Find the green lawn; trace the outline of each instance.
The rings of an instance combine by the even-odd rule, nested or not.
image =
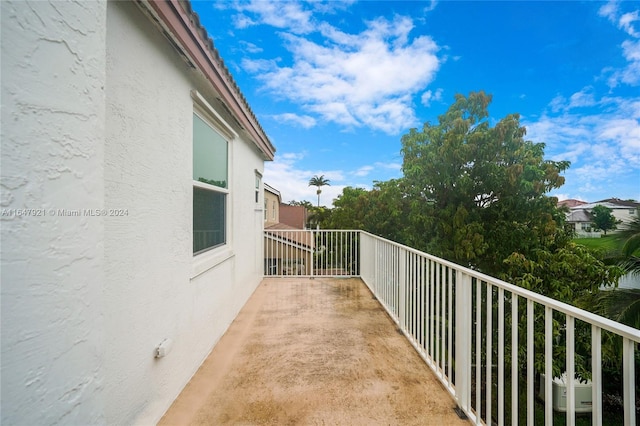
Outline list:
[[[576,243],[592,249],[597,250],[603,252],[607,252],[620,251],[625,242],[611,235],[607,235],[599,238],[577,238],[573,240]]]

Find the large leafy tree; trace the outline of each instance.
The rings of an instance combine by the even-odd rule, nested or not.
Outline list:
[[[405,181],[411,195],[413,220],[417,233],[424,238],[427,251],[567,303],[578,305],[598,292],[600,287],[614,285],[622,271],[614,266],[607,266],[583,248],[571,243],[569,234],[564,227],[564,214],[556,208],[557,200],[546,193],[564,183],[561,173],[569,167],[568,161],[551,161],[544,158],[544,144],[525,140],[526,129],[520,125],[518,114],[511,114],[491,125],[488,109],[492,97],[478,91],[467,96],[457,95],[454,103],[435,126],[427,122],[420,131],[413,129],[402,138]],[[588,376],[587,359],[578,355],[576,359],[576,367],[582,376]],[[576,345],[582,349],[588,346],[590,337],[579,329]],[[554,356],[560,360],[564,346],[554,347]],[[554,364],[554,374],[560,374],[564,366],[559,362]],[[558,336],[562,332],[557,317],[554,332]],[[541,342],[537,341],[536,353],[542,354]],[[542,365],[538,358],[535,365]],[[539,327],[544,322],[536,321]]]
[[[616,229],[616,220],[612,213],[611,209],[605,206],[601,205],[597,205],[592,209],[591,213],[593,222],[597,229],[603,230],[606,236],[608,230]]]
[[[334,202],[334,206],[328,226],[339,229],[362,229],[394,241],[410,244],[412,242],[408,238],[412,231],[412,227],[406,220],[411,216],[409,210],[410,200],[406,198],[404,183],[402,179],[383,182],[375,182],[372,190],[368,191],[361,188],[346,187]]]
[[[421,130],[413,129],[402,137],[403,169],[415,206],[414,211],[429,238],[426,249],[438,255],[462,264],[478,267],[488,273],[496,273],[503,269],[502,261],[515,251],[529,252],[536,248],[544,247],[565,235],[557,232],[562,216],[556,209],[556,199],[544,195],[551,189],[560,187],[565,181],[561,174],[570,164],[565,161],[554,162],[544,159],[544,144],[524,140],[526,129],[520,125],[518,114],[507,115],[491,127],[488,109],[492,96],[477,91],[467,96],[457,95],[454,103],[435,126],[427,122]]]

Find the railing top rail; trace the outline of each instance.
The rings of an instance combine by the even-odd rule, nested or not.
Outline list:
[[[625,325],[540,294],[515,285],[455,263],[435,256],[405,245],[383,238],[363,230],[331,230],[327,229],[287,230],[268,229],[264,231],[271,234],[298,232],[320,233],[325,232],[342,232],[346,233],[351,232],[360,233],[415,254],[439,263],[454,270],[462,273],[508,291],[521,297],[531,300],[542,305],[548,306],[557,311],[597,326],[603,329],[616,333],[637,343],[640,343],[640,330]]]
[[[412,253],[422,256],[470,276],[491,284],[492,285],[501,288],[519,296],[549,307],[573,317],[595,325],[603,329],[616,333],[637,343],[640,343],[640,330],[603,317],[554,299],[534,292],[463,266],[437,257],[402,244],[377,236],[366,231],[360,230],[359,232]]]

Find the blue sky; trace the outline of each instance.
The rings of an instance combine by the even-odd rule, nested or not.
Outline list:
[[[283,201],[306,200],[316,204],[315,188],[307,185],[313,175],[324,175],[332,184],[322,189],[321,204],[330,205],[346,185],[371,189],[372,183],[402,176],[401,137],[412,127],[420,128],[424,122],[434,123],[453,101],[455,94],[481,90],[494,95],[489,111],[494,122],[511,113],[519,113],[529,141],[546,143],[546,158],[554,160],[569,160],[573,164],[565,174],[565,185],[550,195],[593,201],[613,197],[640,200],[640,3],[629,1],[610,2],[546,1],[309,1],[225,1],[193,1],[193,6],[268,136],[277,148],[276,160],[265,165],[264,181],[282,192]]]

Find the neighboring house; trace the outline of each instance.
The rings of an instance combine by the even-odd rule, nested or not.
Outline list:
[[[567,223],[575,231],[577,236],[582,237],[599,237],[603,232],[595,229],[595,227],[592,223],[592,219],[591,212],[595,206],[601,205],[611,209],[612,214],[618,223],[618,229],[622,225],[631,221],[637,216],[637,212],[640,207],[640,203],[633,201],[625,201],[615,198],[611,198],[591,203],[583,203],[572,206],[567,214]]]
[[[265,229],[272,225],[279,223],[281,199],[281,195],[279,191],[264,183],[264,223]]]
[[[4,0],[1,4],[2,100],[1,359],[1,423],[26,425],[65,424],[155,424],[204,360],[263,278],[263,219],[261,177],[265,160],[273,160],[274,149],[187,1],[172,0],[153,2],[100,1],[80,2]]]
[[[302,275],[311,273],[314,243],[311,234],[302,231],[305,225],[295,226],[289,223],[282,222],[282,213],[289,214],[285,207],[292,207],[281,203],[281,195],[279,191],[264,182],[264,226],[265,230],[264,253],[264,263],[265,273],[272,275]]]
[[[293,206],[286,204],[281,204],[279,208],[279,219],[280,223],[283,223],[298,229],[306,229],[306,225],[308,220],[308,215],[306,207],[301,205],[297,206]]]
[[[577,237],[585,237],[592,236],[599,237],[601,232],[595,231],[594,227],[592,223],[592,219],[591,215],[588,211],[580,209],[575,210],[571,210],[566,214],[566,218],[568,226],[575,232]]]

